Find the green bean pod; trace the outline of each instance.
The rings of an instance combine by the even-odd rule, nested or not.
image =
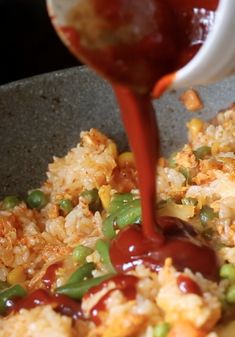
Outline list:
[[[134,195],[131,193],[123,193],[121,194],[117,193],[116,195],[115,193],[110,203],[108,211],[110,214],[115,212],[117,211],[125,205],[125,204],[130,202],[134,200]]]
[[[70,284],[82,281],[86,278],[88,278],[92,276],[92,272],[95,268],[96,267],[94,263],[92,262],[88,263],[86,263],[80,267],[71,275],[66,284]]]
[[[94,250],[89,247],[82,245],[78,245],[78,246],[74,248],[72,256],[73,256],[73,259],[81,264],[85,263],[86,259],[86,257],[92,254]]]
[[[137,200],[134,200],[130,203],[126,205],[119,211],[117,215],[116,222],[117,226],[121,229],[125,227],[130,224],[139,223],[140,223],[141,219],[141,210],[140,199],[135,199]]]
[[[114,275],[112,274],[108,274],[106,275],[82,281],[77,283],[67,284],[56,289],[56,293],[66,295],[74,299],[81,299],[88,290],[95,286],[97,286],[104,281],[112,277]]]
[[[96,243],[96,249],[98,252],[100,256],[103,263],[109,272],[111,272],[115,273],[115,270],[113,266],[110,258],[109,249],[109,243],[101,239],[98,239]]]
[[[107,217],[103,222],[102,228],[102,232],[105,237],[105,238],[109,239],[113,239],[116,235],[115,228],[114,230],[115,221],[117,214],[117,212],[115,212]]]
[[[109,239],[113,239],[116,235],[114,226],[115,227],[116,226],[121,229],[125,227],[130,224],[136,223],[140,223],[141,221],[141,210],[140,199],[136,199],[124,204],[122,204],[122,207],[118,209],[114,212],[109,215],[103,222],[102,231],[105,237]]]
[[[26,296],[27,294],[26,290],[22,287],[19,285],[15,285],[0,292],[0,313],[2,316],[5,312],[6,310],[6,302],[11,299],[14,298],[21,298]]]

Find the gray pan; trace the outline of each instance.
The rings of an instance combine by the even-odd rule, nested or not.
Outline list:
[[[117,141],[121,150],[127,146],[127,142],[113,94],[109,85],[85,67],[76,67],[68,70],[55,72],[13,83],[0,87],[0,197],[11,194],[24,194],[30,189],[38,187],[42,181],[46,178],[45,174],[48,163],[52,161],[53,155],[62,156],[79,141],[79,134],[81,130],[87,130],[93,127],[97,128],[104,132]],[[159,101],[154,102],[156,108],[161,134],[162,152],[166,155],[175,150],[186,140],[186,130],[185,125],[187,120],[198,115],[186,111],[179,100],[180,91],[165,94]],[[203,118],[208,119],[214,116],[216,112],[232,104],[235,100],[235,76],[222,82],[210,86],[198,88],[205,107],[199,114]]]

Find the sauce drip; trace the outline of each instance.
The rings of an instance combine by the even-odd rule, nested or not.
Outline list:
[[[138,281],[138,278],[134,276],[130,275],[119,274],[105,281],[101,284],[98,286],[91,288],[91,290],[86,294],[84,298],[88,298],[92,296],[106,287],[109,282],[115,283],[115,287],[107,292],[92,308],[90,311],[90,315],[93,322],[97,325],[101,324],[101,318],[102,312],[105,312],[107,308],[106,307],[106,302],[111,295],[115,290],[120,290],[127,300],[131,300],[135,299],[136,295],[136,285]]]
[[[22,299],[12,299],[7,302],[8,313],[13,312],[17,312],[23,309],[32,309],[40,305],[51,305],[55,311],[73,318],[74,319],[83,318],[83,314],[82,312],[80,303],[76,302],[68,297],[64,295],[60,295],[58,294],[54,295],[42,289],[37,289],[26,297]]]
[[[215,279],[218,267],[215,254],[212,249],[202,244],[193,236],[178,235],[179,221],[170,219],[172,235],[165,228],[165,222],[159,218],[156,222],[155,206],[156,202],[155,177],[155,170],[158,157],[160,144],[155,114],[151,101],[151,93],[157,82],[163,90],[172,81],[175,71],[185,64],[194,56],[205,40],[214,22],[218,0],[85,0],[81,0],[73,9],[67,18],[71,25],[60,29],[66,37],[70,44],[70,48],[76,56],[95,69],[112,83],[121,111],[122,117],[135,158],[137,168],[142,210],[142,230],[138,227],[134,226],[121,231],[111,246],[111,259],[118,270],[123,271],[129,266],[133,266],[140,263],[147,263],[154,269],[159,269],[166,257],[172,257],[174,265],[181,271],[185,267],[189,267],[194,271],[198,271],[210,278]],[[164,84],[160,84],[162,77]]]
[[[182,293],[187,294],[195,294],[201,296],[202,296],[202,292],[200,288],[196,282],[189,277],[185,275],[179,275],[177,279],[177,284]]]
[[[171,257],[173,264],[178,270],[182,271],[186,268],[190,268],[193,272],[200,272],[206,277],[213,280],[217,280],[217,262],[216,257],[212,249],[196,240],[196,234],[188,224],[177,218],[169,217],[157,218],[158,227],[161,228],[165,241],[163,245],[159,247],[155,240],[149,239],[142,235],[142,228],[138,225],[131,225],[119,232],[116,238],[112,241],[110,249],[110,254],[112,262],[118,272],[125,272],[139,265],[144,264],[152,270],[157,272],[163,266],[166,258]]]
[[[48,267],[43,277],[42,278],[42,282],[48,290],[50,290],[52,286],[56,279],[56,273],[57,269],[61,267],[62,265],[62,263],[58,262],[53,264]]]

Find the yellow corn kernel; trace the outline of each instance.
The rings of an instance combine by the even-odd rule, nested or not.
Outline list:
[[[12,285],[25,282],[26,278],[26,276],[24,270],[22,266],[19,266],[10,271],[7,277],[7,280],[10,285]]]
[[[218,142],[214,142],[211,147],[211,154],[214,156],[220,152],[220,143]]]
[[[107,148],[108,150],[114,158],[115,159],[117,158],[118,154],[117,145],[113,142],[112,141],[108,144]]]
[[[111,197],[111,186],[109,185],[104,185],[99,188],[98,192],[102,205],[105,210],[108,209],[110,203]]]
[[[199,132],[203,130],[203,127],[204,125],[202,120],[197,118],[193,118],[192,120],[187,123],[187,127],[189,131],[191,137],[194,138],[196,137]]]
[[[221,146],[220,149],[221,152],[233,152],[233,149],[231,145],[229,144],[225,144]]]
[[[127,166],[134,166],[135,164],[134,156],[132,152],[124,152],[118,156],[118,164],[120,168],[123,168]]]

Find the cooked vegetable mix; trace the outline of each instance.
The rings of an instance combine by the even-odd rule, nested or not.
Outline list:
[[[0,337],[20,337],[26,335],[33,325],[39,336],[32,333],[32,337],[41,337],[44,326],[52,337],[55,330],[62,337],[179,337],[232,337],[234,329],[235,291],[235,262],[234,258],[235,236],[234,218],[235,210],[235,186],[234,182],[235,162],[235,109],[220,114],[213,125],[198,120],[189,125],[190,141],[168,160],[161,158],[158,164],[156,218],[164,235],[165,243],[159,243],[164,249],[157,251],[155,241],[143,240],[140,234],[143,228],[140,198],[133,153],[118,154],[115,143],[95,129],[82,133],[82,142],[64,158],[56,158],[49,167],[48,178],[44,185],[30,192],[25,200],[10,195],[0,202],[0,314]],[[215,276],[210,274],[211,264],[205,261],[205,270],[199,270],[184,265],[188,248],[177,250],[173,260],[168,251],[174,239],[190,244],[191,240],[204,247],[203,260],[210,261],[211,248],[215,252],[218,263]],[[192,265],[198,261],[194,249],[192,255]]]

